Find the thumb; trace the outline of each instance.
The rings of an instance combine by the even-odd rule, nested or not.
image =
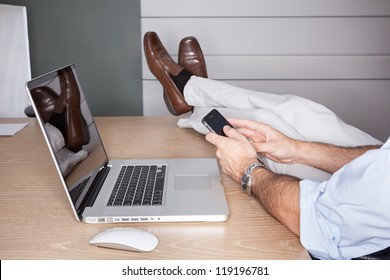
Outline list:
[[[235,129],[229,126],[225,126],[223,129],[227,137],[237,140],[242,140],[244,137],[246,140],[246,137],[241,134]]]
[[[217,134],[213,133],[209,132],[211,133],[207,133],[205,138],[206,140],[207,141],[212,144],[215,145],[216,140],[218,136]]]

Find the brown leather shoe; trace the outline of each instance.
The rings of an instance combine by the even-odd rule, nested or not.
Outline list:
[[[40,116],[44,123],[47,123],[50,119],[53,110],[58,100],[58,94],[52,89],[51,88],[46,86],[41,86],[43,87],[32,88],[31,93],[33,98]]]
[[[179,91],[169,75],[175,76],[181,72],[185,68],[174,62],[163,45],[155,32],[147,32],[144,36],[144,41],[143,41],[146,60],[149,68],[152,73],[160,82],[166,94],[164,99],[170,112],[175,115],[179,115],[190,111],[194,108],[188,105],[184,98],[183,94]]]
[[[178,62],[181,66],[185,67],[188,71],[197,76],[205,78],[208,78],[207,70],[206,68],[206,64],[202,50],[197,39],[193,36],[189,36],[182,39],[179,45]]]
[[[89,142],[90,138],[88,127],[81,113],[80,100],[80,94],[74,74],[69,68],[67,68],[62,70],[58,71],[58,76],[60,84],[61,92],[51,114],[49,122],[60,130],[64,136],[66,147],[73,152],[77,152],[81,150],[83,145],[87,144]]]
[[[191,36],[182,39],[179,44],[178,61],[179,65],[183,66],[186,70],[195,75],[204,78],[208,78],[207,70],[205,61],[203,53],[198,41],[195,37]],[[163,94],[164,100],[166,104],[169,104],[169,99],[167,94],[164,89]]]

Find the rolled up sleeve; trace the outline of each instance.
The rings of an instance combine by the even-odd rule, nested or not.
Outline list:
[[[371,150],[348,164],[332,175],[329,181],[321,182],[306,180],[300,181],[300,239],[302,244],[314,257],[322,259],[349,259],[372,253],[390,247],[390,150],[389,139],[381,149]]]

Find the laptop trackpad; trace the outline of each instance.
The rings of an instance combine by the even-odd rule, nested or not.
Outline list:
[[[175,189],[178,190],[204,190],[211,189],[211,187],[210,180],[208,175],[176,175],[175,180]]]

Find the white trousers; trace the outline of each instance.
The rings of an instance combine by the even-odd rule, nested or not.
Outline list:
[[[290,137],[299,140],[320,142],[343,146],[379,145],[383,143],[368,134],[352,126],[345,123],[326,107],[307,99],[292,95],[280,95],[253,91],[240,88],[218,81],[192,76],[184,88],[184,95],[186,102],[194,107],[193,113],[187,118],[178,120],[178,126],[184,128],[192,128],[203,134],[209,132],[200,121],[212,108],[216,108],[226,117],[248,119],[268,124]],[[262,158],[269,169],[280,174],[288,174],[304,179],[323,181],[329,178],[330,174],[312,167],[297,164],[289,165],[276,163],[268,159]]]

